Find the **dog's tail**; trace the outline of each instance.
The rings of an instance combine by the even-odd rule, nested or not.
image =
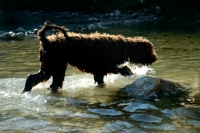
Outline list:
[[[46,36],[45,32],[53,29],[58,30],[62,32],[67,39],[68,36],[65,30],[66,29],[64,29],[60,27],[55,24],[52,24],[48,21],[46,21],[43,26],[41,30],[39,30],[37,34],[38,34],[38,40],[42,42],[43,46],[44,44],[48,44],[49,41],[46,37]]]

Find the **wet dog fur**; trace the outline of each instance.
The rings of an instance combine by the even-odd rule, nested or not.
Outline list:
[[[153,45],[150,41],[142,37],[125,37],[121,35],[100,34],[100,33],[83,34],[70,32],[66,32],[64,28],[58,26],[47,21],[44,25],[41,30],[38,31],[38,39],[40,43],[39,57],[41,65],[40,66],[40,70],[35,74],[31,74],[27,77],[24,89],[21,91],[24,92],[31,91],[32,87],[36,85],[41,82],[46,82],[52,75],[53,79],[52,83],[50,86],[51,91],[57,91],[57,89],[62,87],[66,69],[68,64],[83,72],[89,73],[93,74],[94,80],[95,83],[102,84],[104,83],[103,78],[106,74],[112,73],[116,74],[119,73],[124,76],[129,76],[134,74],[131,69],[128,65],[124,65],[121,67],[118,66],[128,61],[131,63],[138,64],[149,65],[157,60],[156,54],[154,50]],[[53,29],[59,31],[59,33],[51,35],[47,37],[46,36],[45,32]]]

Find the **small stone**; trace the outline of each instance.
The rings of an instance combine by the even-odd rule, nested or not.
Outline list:
[[[38,30],[39,29],[33,29],[33,33],[37,34]]]
[[[90,24],[89,26],[88,24],[88,29],[93,29],[94,28],[94,24]]]
[[[114,13],[110,13],[110,14],[111,19],[114,15]]]
[[[114,17],[120,17],[121,16],[121,12],[118,10],[116,10],[114,15],[116,16]]]
[[[16,32],[26,32],[26,30],[22,28],[19,28],[14,31]]]

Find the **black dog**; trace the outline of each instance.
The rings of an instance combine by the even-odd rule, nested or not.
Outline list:
[[[121,67],[118,66],[129,60],[132,63],[147,65],[151,64],[157,60],[155,52],[153,48],[153,44],[148,40],[141,37],[127,38],[121,35],[113,35],[96,33],[90,34],[79,34],[70,32],[66,33],[64,29],[49,22],[45,22],[45,23],[41,30],[38,31],[38,39],[40,42],[40,54],[39,56],[41,64],[39,72],[33,75],[29,75],[26,81],[25,86],[22,92],[31,91],[32,87],[38,84],[38,83],[47,81],[52,75],[53,81],[50,87],[51,91],[55,91],[62,86],[64,79],[66,68],[68,64],[83,72],[89,73],[93,74],[95,83],[101,84],[104,83],[103,77],[109,73],[119,73],[125,76],[134,74],[131,70],[129,66],[125,65]],[[46,37],[45,32],[54,29],[60,31],[58,34]]]

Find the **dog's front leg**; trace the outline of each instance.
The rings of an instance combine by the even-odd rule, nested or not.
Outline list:
[[[52,72],[53,81],[51,85],[50,86],[50,91],[55,92],[56,92],[58,88],[62,88],[63,83],[64,79],[67,66],[67,65],[63,63],[64,64],[58,64],[57,62],[56,66],[53,67]]]
[[[37,72],[39,73],[33,74],[31,74],[27,77],[24,89],[23,88],[22,93],[26,92],[31,91],[32,87],[33,87],[39,83],[42,82],[47,81],[51,76],[51,74],[47,71],[44,70],[46,69],[41,69]]]
[[[103,78],[104,80],[104,75],[102,74],[93,74],[94,78],[94,82],[97,83],[98,83],[98,85],[105,83],[104,82]]]

